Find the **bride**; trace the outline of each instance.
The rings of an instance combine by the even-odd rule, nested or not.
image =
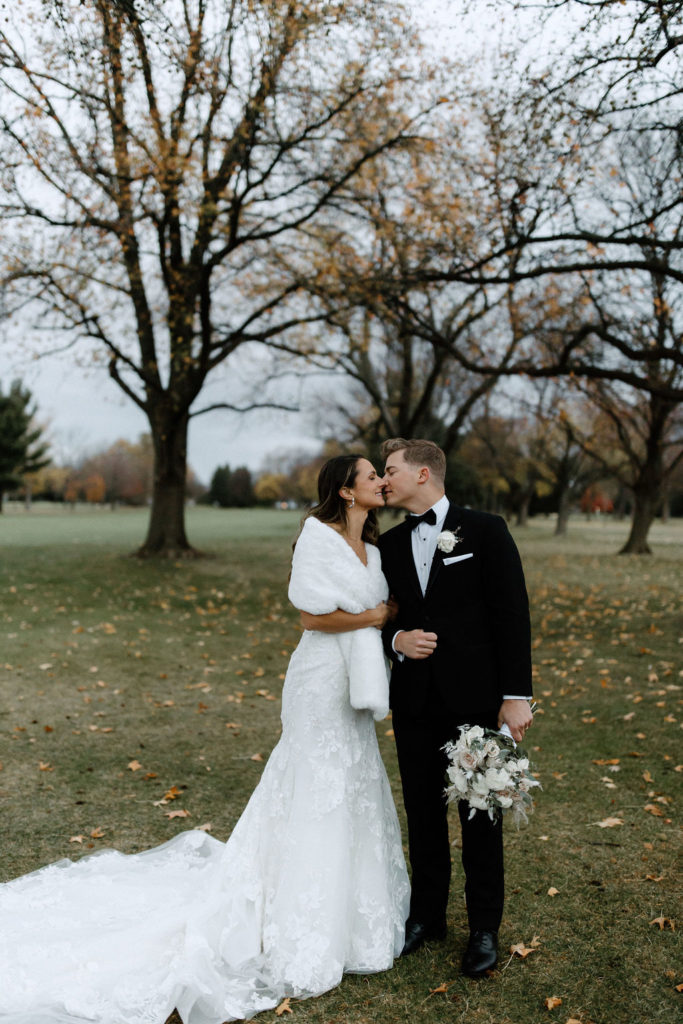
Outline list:
[[[133,856],[110,850],[77,861],[63,860],[0,886],[0,1023],[5,1024],[163,1024],[175,1007],[186,1024],[220,1024],[276,1006],[284,996],[311,997],[337,986],[344,972],[366,973],[387,970],[402,948],[410,893],[396,814],[372,722],[387,715],[388,688],[379,630],[388,617],[387,586],[381,571],[374,509],[383,505],[380,480],[367,459],[353,455],[330,459],[319,472],[319,503],[306,517],[294,551],[288,596],[301,613],[305,630],[289,664],[282,695],[282,735],[243,814],[225,845],[198,830],[182,833],[163,845]]]

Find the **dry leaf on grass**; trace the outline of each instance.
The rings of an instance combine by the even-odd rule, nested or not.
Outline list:
[[[262,755],[260,753],[256,753],[250,757],[250,760],[258,762],[262,762],[264,760]]]
[[[510,947],[511,954],[516,955],[523,959],[527,957],[532,953],[537,951],[540,944],[539,936],[534,936],[528,948],[523,941]]]
[[[142,769],[142,766],[138,760],[134,759],[127,764],[127,766],[131,771],[135,772]]]
[[[559,890],[558,889],[554,887],[550,887],[547,893],[547,895],[553,897],[559,894]]]
[[[164,812],[165,816],[170,820],[177,817],[184,818],[190,816],[190,812],[183,809],[179,809],[175,810]]]
[[[602,828],[609,828],[622,825],[625,823],[622,819],[615,817],[608,817],[599,822],[593,823],[595,825]]]
[[[554,997],[549,997],[544,1000],[544,1004],[548,1010],[552,1010],[561,1005],[563,1000],[559,997],[553,996]]]
[[[275,1010],[275,1012],[278,1017],[283,1015],[285,1013],[293,1013],[290,1004],[290,997],[286,997],[282,1002]]]
[[[673,931],[675,931],[675,922],[671,919],[663,916],[659,916],[661,917],[656,918],[649,922],[651,924],[657,924],[660,930],[664,930],[667,925]]]

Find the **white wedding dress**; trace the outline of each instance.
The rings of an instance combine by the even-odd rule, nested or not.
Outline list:
[[[109,850],[74,862],[66,859],[0,886],[0,1023],[5,1024],[162,1024],[176,1007],[186,1024],[219,1024],[275,1007],[286,995],[304,999],[336,987],[344,972],[376,972],[390,968],[403,943],[409,888],[396,813],[375,735],[373,716],[385,711],[382,682],[375,673],[381,658],[379,631],[363,630],[343,636],[306,631],[291,659],[283,689],[281,737],[242,816],[225,844],[198,830],[182,833],[162,846],[131,856]],[[387,595],[377,550],[369,546],[367,568],[334,529],[309,517],[296,546],[289,595],[297,607],[313,612],[373,607]],[[356,675],[354,703],[362,707],[362,663],[369,665],[367,711],[351,707],[349,680],[352,667]]]

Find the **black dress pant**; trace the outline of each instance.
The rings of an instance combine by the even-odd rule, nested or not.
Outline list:
[[[445,922],[451,871],[451,851],[447,821],[447,802],[444,795],[448,760],[442,749],[446,741],[458,739],[458,726],[465,724],[497,729],[496,714],[471,714],[465,717],[449,711],[436,694],[418,715],[395,709],[392,718],[407,817],[412,883],[410,917],[430,927],[440,928]],[[503,837],[501,819],[493,823],[485,811],[478,810],[470,820],[470,807],[462,800],[459,805],[462,840],[462,860],[465,876],[465,895],[470,929],[498,930],[503,912],[504,886]]]

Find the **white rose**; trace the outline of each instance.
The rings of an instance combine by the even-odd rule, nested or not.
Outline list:
[[[450,531],[442,531],[437,538],[437,547],[442,551],[449,554],[454,548],[457,542],[455,535]]]
[[[474,794],[469,798],[469,803],[470,807],[483,810],[487,810],[487,802],[485,797]]]
[[[466,735],[466,739],[468,746],[472,744],[473,741],[483,739],[484,735],[484,729],[479,726],[473,726],[467,731]]]
[[[512,798],[508,796],[501,794],[497,794],[497,800],[501,808],[509,808],[512,806],[513,802]]]
[[[491,787],[487,783],[486,779],[479,774],[472,779],[471,786],[472,792],[477,795],[484,797],[488,795]]]
[[[448,776],[451,782],[458,792],[464,794],[467,792],[468,786],[467,780],[465,775],[462,771],[455,767],[448,769]]]
[[[503,768],[499,769],[491,768],[486,771],[485,776],[485,780],[490,789],[498,791],[503,790],[511,783],[511,775]]]

